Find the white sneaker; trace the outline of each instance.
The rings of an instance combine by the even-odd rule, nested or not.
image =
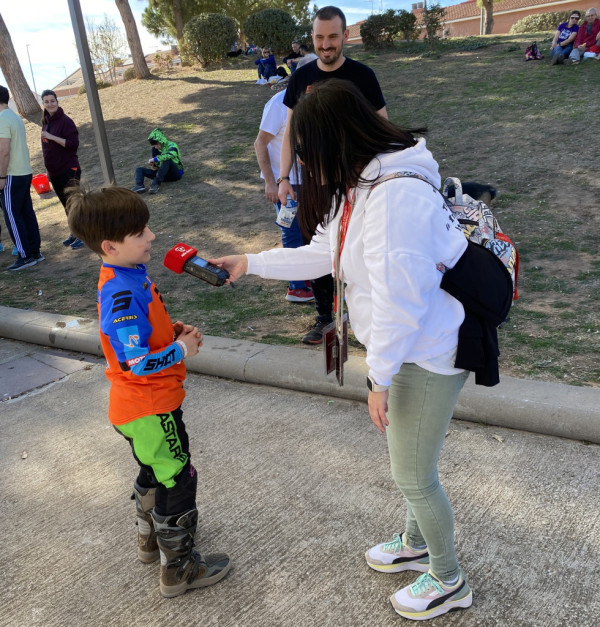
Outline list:
[[[429,570],[429,556],[427,548],[420,550],[416,550],[409,547],[405,542],[405,534],[399,534],[395,533],[392,541],[380,544],[373,547],[366,552],[365,557],[367,563],[371,568],[380,572],[389,573],[394,573],[409,570],[425,573]]]
[[[433,575],[430,571],[420,576],[413,584],[399,590],[389,598],[396,613],[411,620],[426,620],[457,609],[464,609],[472,606],[472,592],[460,569],[458,583],[451,586],[444,584]]]
[[[256,81],[257,86],[258,85],[263,85],[267,83],[266,79],[262,78],[261,78]]]

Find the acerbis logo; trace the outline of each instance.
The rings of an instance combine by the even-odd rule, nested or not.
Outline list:
[[[117,318],[114,319],[112,323],[115,324],[129,320],[134,320],[138,318],[137,315],[131,315],[127,316],[124,316]]]

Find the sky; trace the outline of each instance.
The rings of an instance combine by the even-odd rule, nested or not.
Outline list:
[[[1,2],[0,13],[7,27],[26,79],[33,91],[34,83],[37,93],[55,86],[79,67],[72,24],[67,0],[9,0]],[[344,0],[338,6],[343,10],[349,24],[368,18],[372,12],[377,13],[393,8],[410,10],[413,0]],[[104,15],[109,15],[121,29],[122,21],[114,0],[79,0],[84,20],[90,19],[97,24],[104,22]],[[148,2],[144,0],[128,0],[135,17],[144,53],[148,54],[167,48],[160,41],[148,33],[141,24],[141,15]],[[4,77],[0,71],[0,84],[7,85]],[[450,0],[439,2],[443,6],[455,3]],[[321,7],[327,4],[321,0],[317,5]]]

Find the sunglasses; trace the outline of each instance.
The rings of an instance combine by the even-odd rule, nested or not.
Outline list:
[[[571,15],[570,20],[578,20],[580,19],[579,16],[572,16]]]

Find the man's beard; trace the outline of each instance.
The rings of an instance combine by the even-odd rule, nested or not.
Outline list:
[[[327,57],[323,57],[322,54],[324,51],[323,49],[319,49],[317,52],[321,54],[318,54],[319,58],[324,65],[330,65],[335,63],[341,56],[343,51],[343,46],[338,49],[332,48],[328,48],[327,51],[331,51],[334,53]]]

